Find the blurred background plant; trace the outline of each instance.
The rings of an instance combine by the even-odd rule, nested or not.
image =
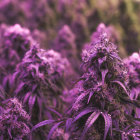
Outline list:
[[[140,22],[140,2],[136,0],[108,0],[104,1],[100,0],[74,0],[70,1],[60,0],[59,1],[55,0],[28,0],[30,1],[24,0],[21,1],[17,0],[4,0],[6,1],[0,0],[0,23],[5,23],[11,25],[18,23],[25,27],[30,29],[35,36],[37,36],[39,31],[39,38],[42,47],[51,47],[45,43],[50,44],[57,35],[58,30],[60,30],[65,24],[69,25],[76,38],[76,44],[79,55],[83,44],[90,39],[90,35],[94,32],[99,23],[103,22],[107,25],[110,25],[114,27],[118,35],[118,41],[121,56],[124,57],[131,54],[135,51],[139,51],[140,35],[140,30],[139,26]]]
[[[138,52],[140,49],[140,0],[47,0],[0,0],[0,102],[0,120],[2,125],[0,125],[0,139],[29,139],[25,137],[30,131],[31,125],[35,125],[32,130],[35,130],[32,139],[54,139],[67,140],[81,137],[74,134],[84,131],[83,136],[87,130],[83,124],[87,121],[88,128],[93,124],[96,119],[95,127],[90,127],[96,130],[92,133],[88,133],[87,136],[92,139],[94,134],[98,140],[102,137],[109,139],[112,136],[108,129],[112,130],[111,125],[116,128],[113,132],[117,131],[113,136],[122,139],[126,137],[131,138],[137,134],[133,130],[135,123],[131,127],[132,119],[138,124],[140,116],[139,101],[140,103],[140,55]],[[85,119],[81,121],[80,116],[80,125],[77,123],[79,118],[75,121],[74,126],[77,131],[68,134],[68,130],[82,109],[84,109]],[[21,103],[26,111],[31,116],[19,122],[20,118],[24,113]],[[94,112],[91,113],[90,107],[94,108]],[[73,112],[67,111],[72,107]],[[105,125],[100,123],[104,119]],[[95,89],[96,95],[92,94]],[[16,108],[17,104],[21,111]],[[109,95],[105,97],[103,93]],[[115,110],[113,115],[111,110]],[[15,125],[11,123],[15,120]],[[24,132],[20,132],[22,127]],[[105,129],[105,135],[102,134]],[[123,93],[124,97],[119,94]],[[106,92],[113,93],[111,95]],[[90,121],[91,117],[95,117]],[[9,126],[11,128],[6,131]],[[115,116],[114,113],[119,114]],[[97,125],[101,126],[99,129]],[[47,126],[43,125],[50,124]],[[41,128],[37,127],[44,126]]]

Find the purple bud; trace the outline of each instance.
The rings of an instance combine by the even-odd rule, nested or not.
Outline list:
[[[15,98],[11,99],[9,99],[2,102],[2,107],[3,109],[0,115],[0,135],[3,136],[4,139],[21,139],[26,136],[30,133],[29,123],[30,119],[30,116],[24,111],[21,103],[19,103],[19,101]]]
[[[12,73],[14,70],[16,66],[21,60],[24,56],[27,50],[28,51],[30,47],[33,42],[33,40],[32,38],[29,30],[25,28],[23,28],[18,24],[13,25],[15,26],[1,26],[1,44],[1,48],[0,55],[1,53],[0,59],[1,65],[5,68],[8,73]]]

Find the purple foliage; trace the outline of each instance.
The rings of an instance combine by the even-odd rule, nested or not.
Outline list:
[[[30,116],[24,111],[21,103],[15,98],[11,99],[9,99],[4,101],[1,103],[2,109],[1,113],[0,114],[0,135],[1,139],[5,140],[6,139],[21,139],[26,136],[30,133]]]
[[[129,76],[129,86],[131,90],[131,96],[130,94],[131,99],[137,99],[140,93],[140,54],[136,53],[134,53],[128,58],[124,59],[124,62],[128,68]]]
[[[105,32],[107,33],[108,37],[109,38],[111,42],[116,43],[117,43],[118,38],[117,33],[113,27],[114,26],[105,26],[105,24],[104,23],[100,23],[97,28],[95,33],[94,31],[93,34],[91,36],[91,41],[93,42],[97,42],[97,41],[100,37],[101,34]]]
[[[124,63],[125,63],[128,69],[129,75],[129,80],[130,94],[130,98],[133,100],[139,100],[140,102],[140,54],[138,53],[134,53],[128,58],[124,59]],[[140,109],[138,108],[136,108],[135,111],[136,112],[135,117],[138,118],[136,117],[140,118]]]
[[[139,40],[138,36],[139,30],[133,24],[138,22],[133,11],[133,6],[136,4],[131,4],[130,0],[124,3],[120,1],[115,3],[111,1],[98,3],[92,0],[0,0],[0,81],[0,140],[91,140],[140,140],[140,52],[132,54],[133,55],[123,60],[119,56],[118,48],[120,50],[120,54],[124,53],[121,45],[131,44],[127,46],[134,46],[131,40],[131,36],[136,39],[135,46],[137,46]],[[109,6],[111,11],[114,10],[116,14],[112,13],[106,18],[108,12],[104,10]],[[94,32],[95,26],[100,22],[106,22],[98,25]],[[122,20],[126,20],[130,26],[126,25]],[[138,12],[139,7],[136,6],[135,12]],[[110,21],[113,24],[106,26]],[[130,36],[130,42],[127,37],[127,36]],[[116,19],[121,21],[116,23]],[[119,48],[114,44],[120,45]],[[121,15],[123,11],[124,15]]]
[[[48,133],[48,140],[53,139],[67,139],[71,140],[74,139],[78,139],[83,140],[88,138],[88,140],[97,139],[109,140],[114,139],[114,140],[123,139],[138,139],[140,130],[138,121],[140,119],[133,118],[131,110],[135,107],[140,108],[140,103],[135,100],[131,100],[129,96],[130,95],[128,83],[129,82],[127,69],[118,54],[117,47],[112,43],[110,41],[106,32],[101,32],[97,42],[93,42],[87,49],[83,50],[82,60],[83,62],[82,67],[85,73],[81,76],[78,82],[75,86],[70,92],[71,93],[73,92],[77,97],[75,101],[72,105],[72,107],[65,116],[59,120],[53,122],[52,127]],[[35,127],[39,127],[43,125],[49,124],[51,120],[47,120],[39,123]],[[62,137],[62,132],[58,131],[59,130],[63,131],[63,135],[67,135],[67,137]]]
[[[73,122],[72,129],[73,135],[75,131],[75,136],[71,135],[71,139],[81,137],[80,139],[84,139],[84,135],[87,135],[88,139],[92,139],[94,137],[100,139],[104,136],[104,140],[109,139],[115,138],[120,139],[122,138],[121,130],[123,132],[126,127],[130,126],[131,129],[138,125],[135,121],[131,120],[131,121],[127,118],[130,114],[125,110],[132,105],[136,105],[135,102],[131,101],[129,97],[128,82],[128,74],[125,65],[121,59],[118,55],[117,47],[109,41],[108,36],[106,32],[101,32],[101,33],[97,41],[92,43],[87,49],[83,51],[83,57],[82,55],[83,63],[83,67],[85,71],[84,75],[80,79],[80,83],[78,83],[79,87],[79,91],[77,91],[77,98],[72,108],[72,116],[77,120]],[[120,132],[115,132],[116,130],[120,130]],[[127,137],[131,137],[132,136],[127,135]],[[82,136],[79,134],[82,133]],[[113,134],[112,132],[113,129]]]
[[[62,111],[62,101],[61,96],[65,87],[64,86],[65,68],[66,70],[68,66],[69,68],[69,63],[66,59],[62,58],[60,54],[52,50],[47,51],[39,48],[40,47],[34,46],[26,53],[26,54],[21,63],[17,66],[16,71],[13,75],[11,84],[13,82],[16,88],[14,94],[21,100],[22,100],[27,107],[27,109],[31,114],[31,115],[34,119],[35,120],[42,120],[42,115],[44,114],[48,118],[52,118],[51,114],[49,112],[55,113],[56,116],[57,112],[57,111],[51,109],[51,107]]]
[[[0,53],[0,61],[3,68],[5,68],[8,73],[12,73],[14,70],[16,66],[21,60],[24,56],[27,50],[28,51],[30,47],[33,42],[33,40],[32,38],[29,30],[20,26],[19,24],[15,24],[14,26],[10,26],[2,25],[1,28],[1,36]]]
[[[107,26],[103,23],[100,23],[97,28],[95,32],[93,32],[90,38],[90,40],[93,44],[93,42],[96,43],[99,39],[101,34],[105,33],[103,32],[107,33],[108,37],[108,39],[112,42],[116,44],[118,44],[118,40],[119,40],[117,32],[114,28],[113,26]],[[90,44],[89,43],[85,43],[83,47],[85,50],[87,47],[87,50],[89,46],[90,48]]]
[[[72,88],[71,87],[71,84],[73,84],[68,82],[75,81],[79,74],[80,68],[79,70],[80,66],[80,62],[77,56],[77,51],[75,37],[74,33],[73,33],[68,25],[64,25],[59,31],[57,36],[54,42],[54,46],[53,49],[58,52],[61,53],[62,56],[67,58],[71,64],[71,67],[70,67],[68,72],[66,72],[70,75],[67,78],[67,83],[68,87]]]
[[[73,33],[68,25],[64,25],[62,28],[62,29],[59,30],[58,35],[55,42],[55,50],[59,52],[61,52],[62,55],[68,58],[72,58],[75,57],[73,58],[77,57],[77,53],[75,41],[75,37],[74,33]]]
[[[3,23],[11,24],[11,25],[16,23],[25,24],[27,13],[26,14],[27,9],[26,11],[26,6],[25,1],[13,0],[0,0],[0,23],[4,22]]]

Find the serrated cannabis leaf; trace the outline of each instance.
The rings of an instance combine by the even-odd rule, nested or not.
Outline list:
[[[57,128],[58,128],[61,123],[63,123],[63,121],[56,123],[51,129],[47,137],[47,140],[50,140],[52,135]]]
[[[38,128],[48,124],[54,123],[56,121],[54,120],[47,120],[43,121],[39,123],[34,126],[33,127],[31,131],[33,131]]]

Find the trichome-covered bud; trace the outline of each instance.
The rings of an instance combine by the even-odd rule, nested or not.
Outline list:
[[[78,85],[79,89],[74,90],[77,91],[77,97],[75,103],[70,111],[74,119],[73,121],[72,130],[74,132],[76,131],[75,135],[71,135],[71,139],[76,137],[82,139],[84,139],[85,134],[90,139],[95,138],[102,139],[109,139],[117,136],[120,140],[122,136],[121,133],[117,133],[112,130],[112,126],[115,129],[119,129],[123,130],[135,120],[127,120],[126,114],[131,116],[129,111],[127,109],[132,107],[132,104],[137,106],[129,97],[128,78],[128,74],[127,69],[118,54],[117,48],[114,44],[110,42],[107,32],[101,32],[96,42],[92,42],[88,48],[83,51],[82,59],[83,61],[83,67],[85,72],[79,80]],[[133,125],[130,127],[135,128]],[[104,121],[106,123],[101,123]]]
[[[128,58],[124,59],[124,63],[125,63],[128,69],[129,77],[129,85],[131,92],[130,98],[131,97],[133,99],[137,99],[140,93],[140,54],[138,53],[134,53]]]
[[[128,69],[129,79],[129,85],[128,83],[130,90],[130,97],[133,101],[134,100],[140,101],[140,54],[138,53],[133,53],[131,56],[125,59],[124,58],[124,63],[125,63]],[[140,118],[140,109],[138,108],[137,108],[134,110],[135,114],[136,119],[137,117]],[[134,113],[133,114],[134,116]]]
[[[105,26],[105,24],[104,23],[100,23],[97,28],[96,32],[93,32],[92,36],[91,34],[91,41],[93,42],[97,42],[100,37],[100,35],[104,33],[105,32],[106,32],[108,36],[108,40],[109,38],[111,42],[116,43],[117,43],[118,39],[118,36],[116,31],[113,26]]]
[[[30,133],[30,129],[29,125],[30,117],[23,109],[22,104],[15,98],[11,99],[8,99],[4,101],[1,103],[2,109],[1,113],[0,114],[0,134],[1,138],[6,139],[21,139],[28,135]]]
[[[61,105],[60,100],[60,95],[62,95],[64,88],[64,77],[67,67],[69,64],[67,60],[67,59],[62,58],[60,54],[52,50],[47,51],[39,48],[40,47],[34,46],[26,53],[26,54],[21,63],[17,66],[16,71],[13,75],[13,82],[14,82],[16,86],[15,95],[17,95],[19,99],[23,100],[26,104],[27,106],[27,110],[34,116],[35,116],[34,120],[42,120],[42,114],[43,112],[47,114],[45,109],[51,107],[55,108],[60,108]],[[35,111],[37,113],[32,113]],[[58,106],[58,102],[60,103]]]

